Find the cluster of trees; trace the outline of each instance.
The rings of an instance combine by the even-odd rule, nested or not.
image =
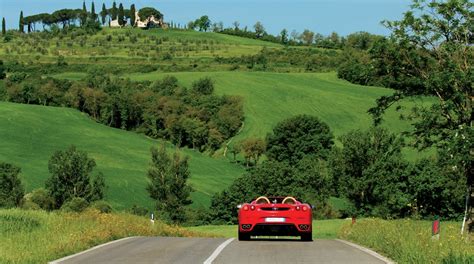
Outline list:
[[[244,117],[241,97],[231,96],[214,96],[214,84],[211,79],[205,78],[195,81],[190,89],[178,86],[178,80],[172,76],[168,76],[163,79],[153,83],[147,82],[134,82],[93,73],[84,80],[75,82],[19,73],[13,73],[6,79],[6,91],[0,91],[0,97],[2,93],[7,100],[19,103],[49,105],[56,105],[72,107],[88,114],[97,121],[112,127],[140,132],[152,137],[170,140],[179,147],[186,146],[202,151],[218,149],[224,141],[234,136],[240,127]]]
[[[61,9],[54,12],[50,14],[48,13],[42,13],[24,17],[23,15],[23,11],[21,11],[19,21],[19,32],[25,32],[25,25],[27,28],[27,32],[29,33],[37,30],[36,26],[39,24],[42,25],[43,31],[47,25],[50,29],[61,26],[63,30],[64,29],[79,25],[81,27],[89,31],[94,32],[100,30],[100,24],[98,21],[98,16],[95,10],[94,2],[92,2],[90,13],[89,10],[88,12],[84,1],[82,9]]]
[[[377,40],[368,51],[351,52],[339,71],[339,76],[355,83],[386,86],[396,89],[393,95],[381,97],[377,101],[377,106],[369,110],[377,124],[381,122],[385,110],[395,103],[406,98],[421,96],[431,96],[438,99],[429,106],[416,106],[409,117],[414,123],[414,129],[411,134],[418,148],[436,147],[441,163],[450,168],[449,174],[454,175],[464,182],[466,201],[465,217],[468,213],[474,181],[472,151],[474,147],[474,131],[472,126],[473,114],[472,106],[473,90],[474,37],[472,27],[474,4],[469,0],[451,1],[414,1],[412,8],[400,21],[385,21],[384,24],[393,31],[391,37]]]
[[[278,124],[266,138],[263,150],[268,159],[257,165],[258,159],[254,159],[256,166],[249,169],[248,173],[237,179],[230,187],[212,197],[211,214],[212,221],[231,223],[236,221],[237,213],[235,209],[238,204],[261,195],[293,195],[316,206],[315,217],[350,216],[374,216],[386,218],[396,218],[410,216],[416,216],[430,218],[436,215],[456,220],[462,215],[465,184],[460,172],[454,171],[448,157],[427,158],[414,162],[407,161],[402,154],[404,143],[403,136],[393,134],[384,128],[374,127],[366,131],[360,130],[351,131],[340,137],[341,147],[334,146],[332,133],[327,125],[316,117],[303,115],[287,119]],[[328,207],[327,200],[329,196],[341,197],[350,201],[351,206],[337,213]],[[253,140],[246,142],[251,150],[260,144]]]
[[[187,26],[188,29],[203,31],[207,32],[210,29],[211,25],[211,21],[207,15],[204,15],[194,21],[190,21]]]
[[[46,26],[51,29],[60,26],[64,29],[79,25],[79,26],[92,32],[100,30],[101,25],[106,25],[112,20],[117,20],[120,25],[125,26],[129,20],[131,26],[135,26],[136,14],[136,9],[135,4],[131,4],[130,9],[125,9],[122,3],[117,6],[116,2],[114,1],[111,8],[107,9],[105,3],[102,6],[102,10],[97,13],[96,11],[94,2],[92,2],[90,10],[88,10],[84,1],[82,9],[60,9],[50,14],[48,13],[42,13],[24,17],[23,12],[21,10],[19,21],[19,32],[25,32],[25,25],[27,28],[27,32],[29,33],[37,30],[37,25],[41,25],[44,31]],[[155,9],[150,7],[146,7],[139,10],[138,15],[142,21],[149,17],[153,16],[158,19],[162,19],[163,17],[162,13]],[[2,23],[4,30],[5,22],[3,18]],[[1,32],[5,34],[6,30]]]
[[[258,53],[254,55],[249,55],[237,57],[223,57],[217,56],[213,59],[220,64],[230,64],[235,65],[236,68],[242,66],[250,70],[275,71],[280,68],[283,70],[294,70],[298,69],[301,71],[317,71],[321,72],[337,70],[343,58],[341,53],[334,50],[325,50],[309,48],[310,49],[304,49],[288,47],[283,49],[270,49],[264,48]]]
[[[25,208],[50,210],[59,209],[78,211],[83,209],[93,202],[103,199],[106,187],[104,177],[100,172],[95,175],[91,175],[96,165],[94,159],[88,157],[87,153],[79,150],[74,146],[70,146],[66,151],[56,151],[51,157],[48,164],[49,171],[51,175],[45,183],[45,188],[36,189],[25,195],[24,188],[19,177],[21,170],[20,168],[8,163],[0,162],[0,208],[8,208],[21,206]]]
[[[236,221],[237,214],[236,205],[261,195],[292,195],[314,204],[320,209],[327,207],[326,202],[330,194],[331,183],[326,166],[329,152],[333,144],[333,136],[328,126],[316,117],[304,115],[300,115],[283,121],[275,126],[272,133],[267,136],[265,140],[258,140],[242,141],[245,144],[256,146],[260,145],[262,141],[266,143],[263,149],[268,159],[250,169],[248,173],[240,177],[227,189],[212,197],[210,214],[213,221],[230,223]],[[254,146],[248,149],[255,149]]]

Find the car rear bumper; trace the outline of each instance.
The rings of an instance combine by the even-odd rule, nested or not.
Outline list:
[[[276,224],[261,223],[254,225],[249,228],[244,229],[243,226],[250,224],[242,224],[239,228],[240,232],[247,233],[256,236],[268,235],[269,236],[298,236],[304,233],[311,233],[312,229],[311,225],[306,224],[302,224],[298,225],[289,223],[281,224]]]

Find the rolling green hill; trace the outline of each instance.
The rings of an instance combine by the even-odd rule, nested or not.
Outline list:
[[[73,109],[27,105],[0,102],[0,160],[14,164],[22,168],[22,177],[27,190],[44,186],[45,180],[49,177],[48,166],[48,160],[54,151],[67,148],[71,144],[75,145],[81,150],[87,151],[96,161],[98,170],[103,171],[108,187],[106,197],[116,209],[128,208],[135,204],[152,208],[154,203],[149,199],[145,188],[147,180],[145,175],[151,159],[150,146],[160,146],[160,142],[135,133],[107,127],[96,123],[87,116]],[[212,158],[191,150],[183,150],[182,153],[190,156],[190,169],[192,173],[190,182],[196,190],[192,195],[195,206],[207,206],[213,193],[222,189],[231,183],[233,179],[243,173],[243,169],[236,165],[220,159]],[[168,147],[172,151],[172,145]]]
[[[372,120],[367,110],[374,105],[377,98],[383,95],[391,94],[391,90],[385,88],[360,86],[338,79],[335,73],[278,73],[256,72],[183,72],[181,73],[157,73],[133,74],[126,76],[134,80],[157,80],[162,78],[166,75],[175,75],[184,86],[190,87],[192,82],[202,77],[209,76],[215,81],[216,90],[217,94],[241,95],[244,99],[245,125],[243,131],[236,138],[237,140],[251,136],[264,137],[280,121],[291,116],[299,114],[309,114],[317,116],[329,124],[336,137],[341,135],[353,129],[363,129],[371,126]],[[392,110],[387,114],[385,126],[397,133],[408,128],[409,124],[398,119],[399,113]]]

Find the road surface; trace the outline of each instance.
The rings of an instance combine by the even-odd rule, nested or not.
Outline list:
[[[56,264],[97,263],[203,263],[256,263],[260,264],[273,263],[362,263],[366,264],[373,263],[388,263],[381,258],[338,240],[316,240],[312,242],[301,242],[297,240],[264,240],[238,241],[234,239],[216,238],[186,238],[164,237],[132,237],[110,243],[50,263]]]

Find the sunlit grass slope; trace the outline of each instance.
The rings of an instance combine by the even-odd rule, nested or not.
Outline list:
[[[241,139],[251,136],[264,137],[277,123],[286,118],[299,114],[308,114],[317,116],[327,123],[336,136],[340,136],[350,130],[369,128],[372,124],[371,116],[366,111],[375,104],[375,100],[381,96],[391,94],[392,90],[384,88],[354,85],[337,78],[335,73],[277,73],[255,72],[196,72],[188,73],[160,73],[132,74],[127,76],[134,80],[156,80],[170,74],[176,76],[183,85],[190,87],[192,82],[202,77],[209,76],[215,81],[217,94],[239,95],[244,98],[245,126],[242,132],[236,139]],[[408,128],[409,124],[399,120],[399,114],[392,109],[385,118],[387,122],[383,124],[395,132],[399,132]]]
[[[108,187],[106,199],[116,208],[128,208],[135,204],[152,208],[154,204],[148,197],[148,193],[145,189],[147,182],[146,173],[151,159],[150,150],[151,146],[160,146],[160,142],[135,133],[112,128],[96,123],[86,115],[74,109],[26,105],[0,102],[0,160],[14,164],[22,168],[22,178],[27,190],[44,186],[45,180],[49,177],[48,166],[48,161],[54,151],[66,149],[71,144],[77,145],[78,149],[87,151],[96,161],[98,170],[104,173]],[[211,195],[231,184],[232,180],[243,173],[242,168],[227,161],[209,157],[198,152],[183,149],[182,154],[190,156],[191,184],[196,190],[192,195],[195,206],[208,206]],[[169,150],[174,151],[173,147],[169,145]]]

